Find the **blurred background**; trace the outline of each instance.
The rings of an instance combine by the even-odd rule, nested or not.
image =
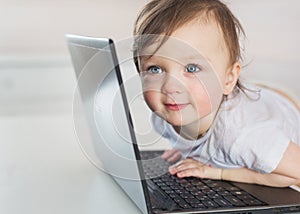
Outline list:
[[[108,1],[104,0],[75,1],[65,0],[59,1],[41,0],[0,0],[0,115],[34,114],[57,113],[70,110],[70,102],[74,88],[74,80],[69,56],[64,35],[68,33],[102,37],[110,37],[117,41],[128,38],[132,35],[133,23],[137,13],[147,1],[143,0],[125,0],[121,1],[113,0]],[[298,52],[300,45],[300,2],[296,0],[225,0],[244,26],[246,32],[245,49],[246,63],[251,62],[245,69],[244,76],[264,81],[268,81],[275,85],[283,85],[297,95],[300,90],[298,82],[299,74],[300,56]]]
[[[61,1],[35,0],[0,0],[0,115],[43,114],[61,113],[72,110],[71,102],[72,96],[75,86],[72,67],[69,56],[65,38],[65,34],[70,33],[89,36],[104,37],[110,37],[117,40],[130,37],[135,16],[137,12],[146,1],[140,0],[119,1],[115,0],[106,1],[102,0],[76,1],[65,0]]]
[[[70,110],[70,101],[74,88],[74,78],[64,35],[68,33],[102,37],[111,37],[117,41],[130,37],[132,33],[133,23],[137,13],[147,0],[125,0],[121,1],[113,0],[108,1],[104,0],[75,1],[65,0],[59,1],[41,0],[0,0],[0,111],[0,115],[33,114],[42,114],[52,112],[58,112]],[[300,56],[298,52],[300,45],[300,2],[296,0],[226,0],[229,6],[241,21],[245,29],[247,36],[245,43],[245,50],[246,62],[251,62],[246,69],[245,76],[262,80],[267,80],[276,85],[280,84],[290,87],[294,94],[300,91],[298,83],[299,78],[298,71],[300,63]]]

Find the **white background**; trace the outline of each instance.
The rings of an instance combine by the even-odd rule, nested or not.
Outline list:
[[[65,0],[61,1],[35,0],[0,0],[0,114],[39,113],[58,110],[58,105],[67,101],[73,92],[74,84],[72,69],[64,36],[67,33],[72,33],[91,36],[110,37],[117,41],[128,38],[132,35],[132,27],[137,13],[146,1],[142,0],[128,0],[120,1],[114,0],[106,1],[102,0],[78,1]],[[292,93],[297,95],[300,90],[299,77],[300,54],[298,52],[300,45],[300,2],[296,0],[227,0],[229,6],[240,20],[244,27],[247,35],[245,46],[246,63],[250,62],[243,73],[246,77],[250,77],[264,82],[268,81],[272,85],[286,88]],[[40,109],[42,103],[44,110]]]

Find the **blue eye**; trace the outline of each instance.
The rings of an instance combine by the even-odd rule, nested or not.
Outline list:
[[[149,72],[153,74],[157,74],[162,73],[162,69],[160,67],[156,66],[151,66],[146,70]]]
[[[186,67],[186,72],[191,73],[199,72],[201,70],[198,65],[192,64],[188,64]]]

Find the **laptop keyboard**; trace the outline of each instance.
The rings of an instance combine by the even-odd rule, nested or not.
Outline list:
[[[252,206],[262,206],[266,204],[243,190],[232,184],[231,183],[218,180],[203,179],[192,177],[184,178],[180,178],[170,175],[168,171],[170,164],[166,161],[160,158],[161,152],[159,151],[155,152],[151,151],[152,152],[141,152],[142,161],[145,174],[148,184],[155,185],[159,190],[165,194],[175,202],[179,208],[190,209],[196,208],[199,209],[224,208]]]

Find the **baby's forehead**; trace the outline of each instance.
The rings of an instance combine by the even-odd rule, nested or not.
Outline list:
[[[153,56],[187,60],[185,59],[202,59],[204,58],[209,59],[209,55],[215,54],[216,52],[224,49],[225,45],[223,37],[220,31],[218,26],[215,22],[210,22],[196,19],[175,30],[170,36],[160,35],[155,36],[151,35],[151,39],[145,38],[144,40],[149,42],[140,48],[140,57],[145,56],[144,61]],[[142,35],[146,37],[148,35]]]
[[[221,25],[216,19],[214,16],[201,15],[185,23],[180,27],[175,29],[172,33],[172,35],[176,34],[179,31],[186,32],[187,35],[189,35],[189,30],[187,29],[197,29],[195,35],[199,38],[199,42],[209,39],[209,43],[206,44],[209,45],[217,45],[217,48],[227,49],[226,43],[226,39],[224,35],[224,31],[221,27]]]
[[[190,53],[187,55],[198,55],[199,51],[185,41],[181,39],[176,38],[176,37],[160,35],[157,35],[156,40],[148,44],[142,48],[140,54],[143,55],[174,55],[186,53]]]
[[[163,43],[163,44],[159,42],[152,43],[152,44],[144,48],[143,49],[140,53],[140,57],[142,61],[146,62],[147,61],[156,60],[160,58],[173,59],[171,60],[179,61],[183,61],[196,60],[205,59],[205,56],[198,50],[191,46],[187,43],[183,41],[179,40],[175,38],[169,37],[168,40]]]

